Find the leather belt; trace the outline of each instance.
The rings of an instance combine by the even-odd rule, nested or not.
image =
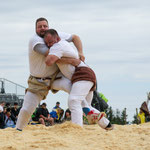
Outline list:
[[[42,80],[50,80],[53,79],[49,77],[45,77],[43,78],[37,77],[30,75],[31,77]],[[56,77],[55,80],[57,79],[61,79],[61,77]]]

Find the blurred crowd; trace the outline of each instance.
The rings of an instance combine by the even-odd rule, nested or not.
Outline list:
[[[65,110],[60,107],[60,102],[56,102],[56,106],[53,107],[52,111],[49,112],[47,108],[47,104],[45,103],[43,103],[37,107],[35,111],[32,115],[29,124],[35,125],[33,124],[41,124],[46,126],[50,126],[55,124],[64,122],[65,121],[70,121],[71,119],[71,113],[69,109],[66,109],[64,113],[64,111]],[[17,102],[14,103],[13,106],[9,103],[4,102],[6,101],[1,101],[0,104],[0,129],[4,129],[8,127],[10,127],[15,128],[17,119],[18,117],[19,112],[21,108],[22,107],[19,107]]]

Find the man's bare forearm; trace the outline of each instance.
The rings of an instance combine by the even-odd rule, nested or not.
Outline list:
[[[84,55],[83,54],[82,42],[81,41],[79,37],[80,36],[74,35],[72,37],[72,41],[77,49],[79,54],[80,60],[84,61],[85,59]]]
[[[45,57],[48,56],[49,52],[49,51],[48,49],[45,53]]]
[[[73,58],[63,57],[62,58],[56,61],[56,63],[70,64],[74,66],[78,66],[80,64],[81,60]]]

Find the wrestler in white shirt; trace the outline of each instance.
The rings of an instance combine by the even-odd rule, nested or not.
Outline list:
[[[43,18],[38,18],[36,21],[35,25],[36,29],[36,34],[30,39],[29,46],[29,63],[31,78],[29,76],[28,85],[29,85],[26,93],[24,97],[24,100],[23,105],[20,111],[17,122],[16,127],[18,130],[22,130],[27,124],[28,123],[31,116],[40,102],[44,97],[45,99],[47,95],[49,90],[48,86],[50,81],[45,80],[44,78],[50,77],[55,73],[58,68],[54,63],[54,65],[50,67],[45,65],[45,56],[47,55],[48,49],[43,40],[44,35],[45,31],[49,29],[49,27],[47,19]],[[60,37],[64,39],[71,40],[79,51],[79,54],[80,58],[84,60],[84,57],[82,51],[82,44],[79,37],[77,35],[73,35],[62,33],[60,33]],[[62,76],[62,77],[59,81],[57,80],[53,82],[52,88],[56,90],[63,90],[67,92],[69,92],[71,87],[71,83],[70,80]],[[42,86],[42,90],[38,90],[40,86],[41,88]],[[42,95],[38,93],[43,92]],[[30,81],[34,79],[34,82]],[[35,88],[34,89],[34,90],[31,89]],[[35,82],[36,79],[36,84]]]
[[[70,94],[68,100],[69,108],[71,111],[71,116],[72,122],[81,126],[83,126],[83,121],[82,117],[83,115],[81,103],[89,98],[89,99],[87,100],[91,102],[93,94],[93,91],[90,91],[93,85],[93,83],[92,81],[82,80],[74,83],[73,83]],[[46,59],[46,63],[48,66],[52,66],[55,62],[63,57],[65,57],[78,58],[78,54],[68,42],[64,40],[61,40],[56,30],[52,29],[48,30],[47,29],[44,39],[48,47],[50,47],[49,54]],[[75,72],[75,67],[69,64],[61,64],[57,63],[58,66],[60,70],[64,76],[71,80],[72,76]],[[99,117],[101,118],[98,123],[102,128],[106,128],[109,123],[109,121],[108,119],[104,117]],[[88,67],[86,64],[81,61],[81,63],[77,66],[80,67]]]

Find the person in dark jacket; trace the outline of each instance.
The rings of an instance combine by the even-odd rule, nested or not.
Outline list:
[[[39,109],[38,107],[36,114],[36,118],[38,118],[39,123],[40,123],[47,126],[49,125],[53,125],[54,124],[54,120],[50,115],[48,109],[45,107],[47,106],[46,103],[43,103]]]
[[[11,115],[11,109],[9,108],[4,108],[4,111],[0,113],[0,129],[4,129],[5,128],[10,127],[14,128],[16,123],[16,119],[13,115],[12,113]]]
[[[5,119],[6,107],[4,107],[3,110],[3,112],[0,112],[0,129],[4,129],[5,127]]]
[[[18,103],[16,102],[14,102],[14,106],[11,108],[11,112],[17,119],[19,112]]]
[[[9,108],[7,108],[6,111],[4,119],[5,119],[4,124],[5,122],[5,128],[10,127],[15,128],[16,121],[16,117],[12,114],[11,113],[11,109]]]

